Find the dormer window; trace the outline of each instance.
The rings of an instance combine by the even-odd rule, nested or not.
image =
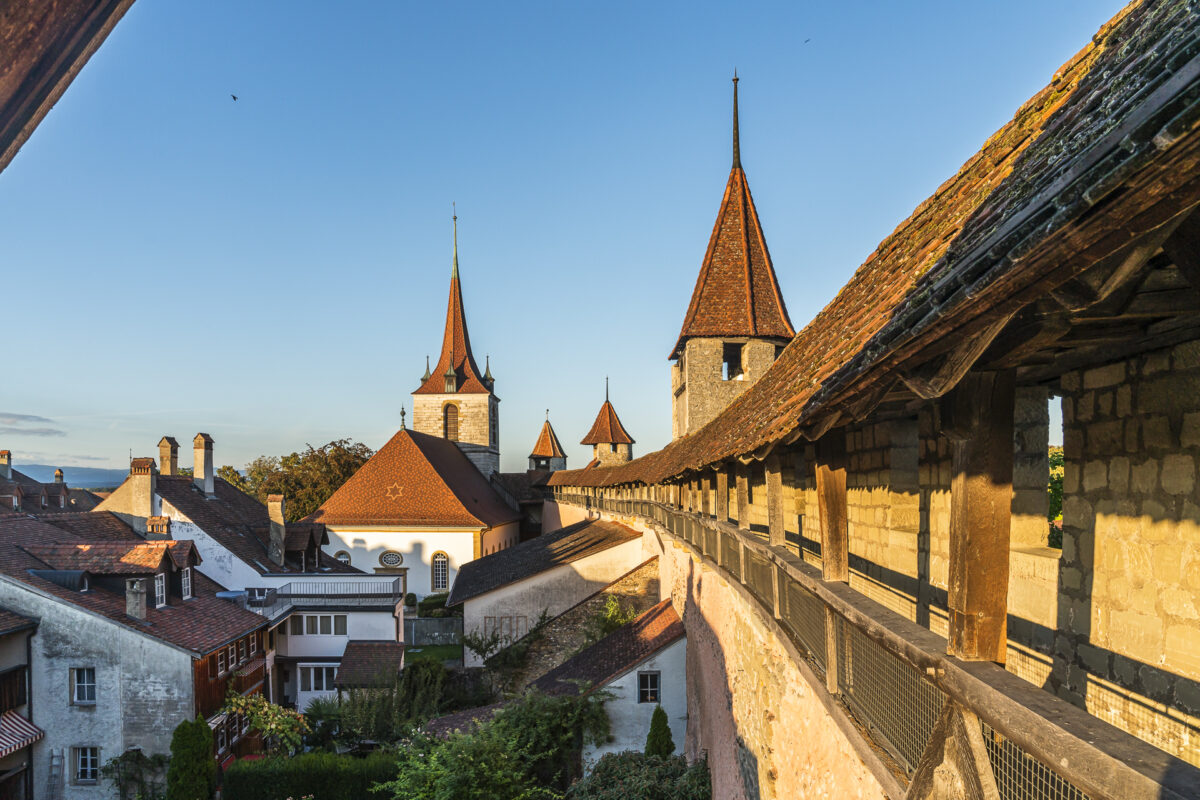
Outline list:
[[[184,600],[192,598],[192,567],[185,567],[181,573],[181,595]]]
[[[155,608],[161,608],[167,604],[167,600],[166,577],[165,573],[159,573],[155,575]]]
[[[47,508],[48,504],[46,495],[42,494],[40,498],[42,509]]]

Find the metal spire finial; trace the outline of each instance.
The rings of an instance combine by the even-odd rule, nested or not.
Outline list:
[[[610,402],[609,401],[609,378],[610,377],[606,376],[606,403]]]
[[[738,117],[738,83],[739,79],[735,67],[733,81],[733,167],[738,169],[741,165],[740,158],[739,124]]]
[[[547,407],[546,412],[546,421],[548,422],[549,409]]]
[[[403,404],[400,412],[401,422],[401,428],[406,429],[405,419],[406,413]]]
[[[453,239],[453,255],[452,278],[458,279],[458,261],[457,238],[457,225],[456,204],[452,201]]]

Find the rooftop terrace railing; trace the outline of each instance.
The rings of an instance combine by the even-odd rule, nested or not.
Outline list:
[[[309,609],[368,610],[372,609],[387,610],[393,609],[402,602],[404,585],[401,578],[388,580],[360,581],[321,581],[288,583],[276,588],[253,587],[247,589],[244,602],[246,608],[272,620],[292,611]]]
[[[812,678],[872,745],[860,751],[871,766],[871,753],[887,753],[872,769],[890,796],[922,798],[942,757],[942,744],[958,717],[970,728],[965,739],[978,743],[978,782],[967,795],[1008,800],[1155,800],[1200,798],[1200,770],[1128,734],[1008,672],[996,663],[963,661],[946,655],[946,639],[874,602],[842,582],[823,581],[820,572],[786,548],[768,545],[766,537],[730,524],[653,501],[555,490],[556,501],[598,512],[635,518],[661,535],[670,536],[744,588],[769,618],[773,618]]]

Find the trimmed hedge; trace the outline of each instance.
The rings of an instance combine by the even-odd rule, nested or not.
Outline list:
[[[420,616],[430,616],[430,613],[436,609],[444,609],[448,595],[448,591],[428,595],[417,603]]]
[[[284,800],[312,795],[314,800],[365,800],[383,796],[370,790],[378,783],[394,780],[397,775],[397,761],[395,753],[377,752],[363,758],[327,753],[312,752],[288,758],[283,757],[237,761],[225,772],[222,797],[226,800]]]

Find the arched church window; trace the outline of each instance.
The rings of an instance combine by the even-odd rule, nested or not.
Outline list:
[[[431,566],[431,587],[433,592],[444,591],[448,590],[448,557],[445,553],[439,552],[432,557]]]
[[[458,429],[458,407],[452,404],[447,404],[444,408],[443,417],[443,428],[444,438],[453,441],[458,441],[459,436]]]

